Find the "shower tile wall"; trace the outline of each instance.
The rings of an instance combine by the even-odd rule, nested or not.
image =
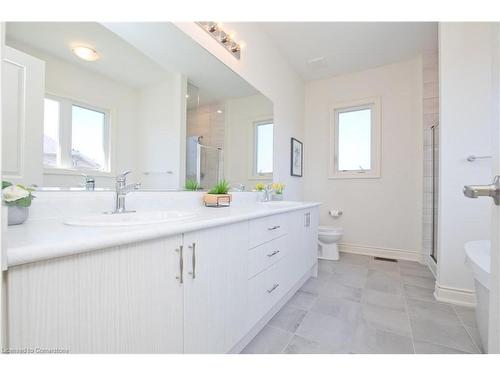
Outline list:
[[[201,144],[214,147],[224,147],[225,125],[224,103],[215,103],[196,107],[198,108],[188,109],[187,114],[187,136],[202,136]],[[217,153],[214,151],[202,151],[201,170],[202,177],[201,182],[203,188],[209,188],[215,184],[217,180]],[[217,111],[223,111],[219,114]]]
[[[427,255],[431,253],[433,242],[433,193],[434,189],[433,184],[433,157],[432,134],[432,126],[438,125],[439,117],[439,86],[438,63],[438,51],[431,53],[423,54],[423,118],[424,144],[424,184],[423,189],[424,193],[423,206],[423,253],[426,261]]]

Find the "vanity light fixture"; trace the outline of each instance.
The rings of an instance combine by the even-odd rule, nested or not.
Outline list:
[[[72,50],[75,55],[84,60],[89,61],[95,61],[99,59],[100,57],[96,50],[90,47],[79,45],[72,47]]]
[[[230,32],[224,31],[221,24],[216,22],[196,22],[201,27],[230,52],[235,58],[240,59],[241,55],[241,50],[245,44],[241,41],[237,41],[234,39],[235,35],[234,32]]]

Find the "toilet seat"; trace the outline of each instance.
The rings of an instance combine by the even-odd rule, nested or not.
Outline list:
[[[337,227],[323,226],[319,226],[318,229],[319,233],[324,234],[343,234],[343,228]]]

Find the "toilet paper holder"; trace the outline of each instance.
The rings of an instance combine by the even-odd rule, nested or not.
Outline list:
[[[339,209],[340,210],[329,210],[329,215],[335,218],[340,216],[343,215],[343,211]]]

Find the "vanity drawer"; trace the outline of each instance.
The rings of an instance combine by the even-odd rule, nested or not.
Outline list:
[[[284,259],[282,259],[269,268],[248,281],[249,299],[249,312],[250,324],[253,325],[263,317],[279,300],[287,291],[285,266]]]
[[[286,255],[288,245],[287,241],[288,239],[288,235],[284,235],[280,237],[267,242],[252,249],[248,250],[248,277],[249,279],[276,263]]]
[[[249,226],[249,242],[250,248],[255,247],[271,240],[282,236],[288,232],[288,219],[286,215],[274,215],[250,221]]]

